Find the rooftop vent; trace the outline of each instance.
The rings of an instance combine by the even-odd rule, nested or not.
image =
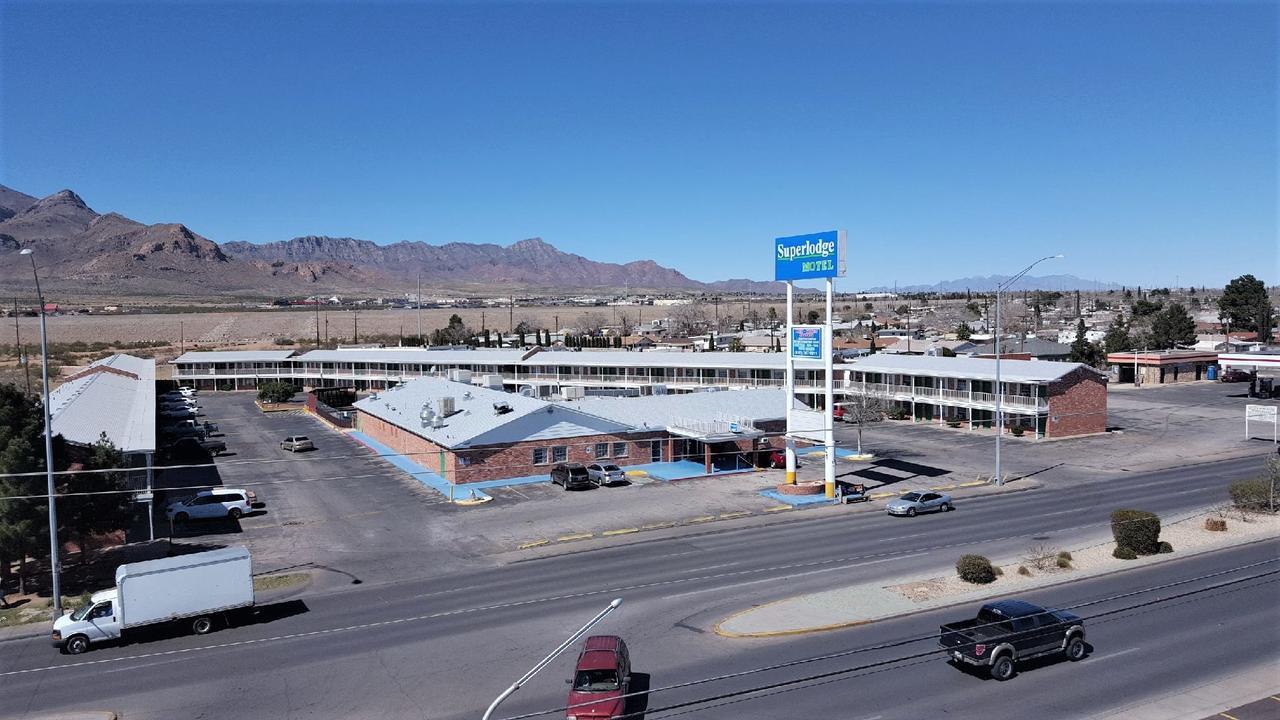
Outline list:
[[[496,415],[503,415],[512,412],[512,409],[509,403],[505,402],[496,402],[492,404]]]

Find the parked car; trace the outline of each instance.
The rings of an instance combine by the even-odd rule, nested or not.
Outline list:
[[[180,439],[184,439],[188,438],[203,441],[206,437],[206,431],[201,427],[197,425],[195,426],[183,426],[167,427],[163,430],[166,435]]]
[[[1004,600],[983,605],[974,619],[942,625],[939,643],[952,661],[987,668],[992,678],[1002,681],[1012,678],[1015,672],[1015,663],[1037,657],[1061,653],[1074,662],[1086,656],[1085,633],[1082,619],[1070,612],[1048,609],[1020,600]]]
[[[912,517],[920,513],[931,512],[946,512],[953,509],[952,498],[948,494],[933,492],[908,492],[886,504],[886,512],[891,515],[900,515]]]
[[[1228,369],[1223,372],[1220,377],[1222,382],[1232,383],[1239,382],[1249,382],[1252,378],[1252,373],[1238,369]]]
[[[572,720],[605,720],[619,717],[625,714],[626,698],[631,678],[631,667],[628,649],[622,638],[615,636],[590,636],[585,642],[576,664],[567,703],[566,718]]]
[[[255,492],[238,489],[216,488],[199,492],[191,498],[170,504],[166,509],[166,517],[177,523],[183,523],[190,519],[206,519],[226,517],[235,520],[252,511],[253,505],[257,500]]]
[[[586,466],[589,478],[599,486],[624,481],[626,478],[625,472],[618,466],[614,464],[606,464],[594,463]]]
[[[776,449],[771,452],[769,458],[769,467],[776,469],[785,468],[786,466],[786,457],[784,449]],[[801,466],[797,458],[796,467]]]
[[[576,464],[559,464],[553,467],[550,472],[551,483],[561,485],[563,489],[568,490],[579,487],[590,487],[593,483],[586,467]]]
[[[281,449],[293,452],[297,452],[309,450],[314,450],[315,446],[308,436],[303,436],[290,436],[285,438],[281,443]]]
[[[834,421],[839,422],[843,422],[845,414],[845,408],[840,405],[835,405],[832,410],[833,417]]]

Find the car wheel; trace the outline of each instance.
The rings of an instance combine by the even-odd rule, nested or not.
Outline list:
[[[1065,651],[1066,657],[1072,661],[1077,661],[1083,659],[1086,653],[1086,648],[1085,644],[1081,638],[1077,636],[1068,641]]]
[[[213,627],[213,623],[211,617],[197,617],[192,623],[192,630],[195,635],[203,635],[209,633]]]
[[[949,503],[943,503],[940,507],[940,511],[945,512],[949,512],[953,510],[953,506]]]
[[[236,521],[240,519],[242,515],[242,511],[238,508],[233,507],[228,511],[228,516],[231,520]]]
[[[909,517],[914,517],[918,513],[914,507],[909,507],[906,511],[906,515]]]
[[[175,515],[174,520],[175,524],[183,524],[187,522],[189,518],[188,514],[184,512],[180,512]]]
[[[67,653],[74,655],[82,654],[88,650],[89,644],[87,637],[80,635],[75,635],[68,639],[65,644],[65,649]]]
[[[992,678],[998,681],[1005,681],[1011,679],[1014,675],[1014,664],[1009,654],[1004,654],[997,659],[990,669],[990,674]]]

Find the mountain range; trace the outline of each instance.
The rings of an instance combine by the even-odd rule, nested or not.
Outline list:
[[[493,244],[401,242],[383,245],[360,239],[310,236],[262,244],[235,242],[219,244],[178,223],[143,224],[115,213],[98,214],[70,189],[39,199],[0,185],[0,255],[15,254],[22,248],[33,248],[49,290],[84,295],[147,295],[189,297],[225,295],[266,297],[327,292],[358,292],[362,294],[396,294],[414,290],[420,278],[424,289],[481,293],[519,289],[573,294],[589,290],[782,293],[782,283],[736,280],[703,283],[647,259],[621,264],[599,262],[559,250],[539,238],[526,239],[505,247]],[[0,283],[13,286],[27,282],[27,265],[10,260],[0,264]]]
[[[967,291],[988,292],[1009,280],[1011,276],[997,275],[975,276],[952,280],[943,281],[930,285],[916,285],[889,287],[883,286],[872,288],[867,292],[930,293],[962,293]],[[1045,290],[1062,291],[1074,290],[1093,291],[1120,290],[1120,284],[1083,279],[1068,273],[1042,276],[1025,275],[1013,283],[1007,289],[1015,291]]]
[[[220,244],[179,223],[144,224],[113,212],[100,215],[69,189],[38,199],[0,184],[0,258],[0,285],[14,290],[27,287],[29,264],[15,261],[18,250],[31,248],[41,269],[43,287],[64,296],[162,296],[193,299],[220,296],[259,298],[334,292],[395,295],[413,291],[420,280],[425,291],[482,294],[533,291],[567,295],[598,291],[657,291],[776,294],[786,291],[783,283],[745,279],[700,282],[648,259],[621,264],[600,262],[562,251],[539,238],[524,239],[506,247],[495,244],[400,242],[385,245],[347,237],[308,236],[260,244],[235,241]],[[1023,277],[1014,289],[1106,289],[1119,286],[1091,283],[1072,276]],[[901,292],[987,290],[1005,278],[995,276],[897,288]]]

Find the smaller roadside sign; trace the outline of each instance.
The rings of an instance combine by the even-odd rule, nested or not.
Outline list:
[[[1264,405],[1251,405],[1246,405],[1246,419],[1267,422],[1276,422],[1280,407]]]
[[[823,360],[824,326],[814,325],[800,325],[792,327],[789,345],[790,356],[795,359]]]

